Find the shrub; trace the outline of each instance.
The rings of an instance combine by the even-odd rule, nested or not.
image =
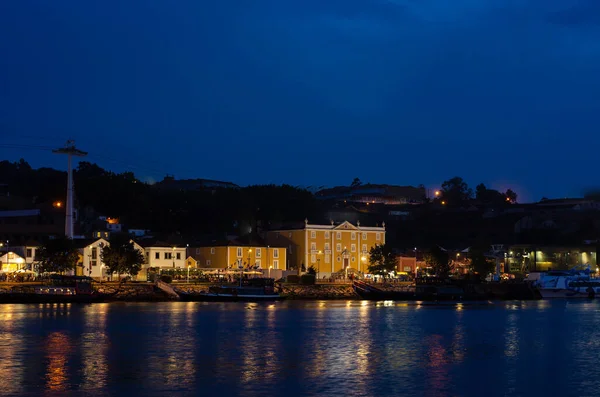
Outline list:
[[[300,284],[305,285],[314,285],[315,283],[315,279],[316,279],[315,275],[309,274],[305,274],[301,276],[300,280]]]
[[[169,275],[161,275],[160,278],[160,280],[164,282],[169,284],[172,283],[172,277]]]
[[[288,275],[287,278],[287,282],[290,283],[299,283],[300,281],[300,277],[297,275]]]

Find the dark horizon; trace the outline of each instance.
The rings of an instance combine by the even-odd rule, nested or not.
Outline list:
[[[60,147],[71,137],[82,150],[90,151],[89,161],[117,172],[132,170],[142,180],[158,181],[168,173],[179,179],[200,178],[230,181],[240,185],[273,183],[306,186],[348,185],[356,176],[364,182],[425,186],[433,190],[452,176],[461,176],[472,187],[481,182],[494,189],[516,191],[521,202],[536,201],[543,197],[580,197],[585,189],[600,185],[594,173],[596,156],[583,148],[600,144],[596,131],[600,110],[597,94],[600,83],[597,73],[600,3],[591,0],[537,1],[499,6],[494,2],[469,0],[417,2],[391,1],[276,2],[269,0],[250,4],[204,3],[182,0],[176,4],[140,1],[93,4],[70,1],[48,3],[32,0],[6,3],[0,6],[0,34],[11,39],[0,43],[3,60],[0,64],[0,158],[16,161],[24,157],[32,165],[66,169],[66,160],[45,151],[9,145]]]

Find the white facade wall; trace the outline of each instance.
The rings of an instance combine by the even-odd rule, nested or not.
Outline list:
[[[184,247],[177,248],[167,247],[146,247],[146,267],[177,268],[186,268],[186,248]]]

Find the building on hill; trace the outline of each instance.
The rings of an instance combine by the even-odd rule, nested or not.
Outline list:
[[[266,232],[266,240],[269,245],[278,245],[287,247],[289,269],[307,269],[312,265],[322,276],[350,269],[355,269],[366,274],[369,263],[369,251],[373,246],[385,244],[386,238],[385,223],[380,226],[369,227],[361,226],[359,222],[355,225],[347,221],[337,224],[332,221],[330,225],[311,224],[305,219],[304,225],[294,225],[276,230]]]
[[[426,202],[427,195],[425,187],[402,186],[379,184],[366,184],[354,186],[340,186],[321,190],[317,192],[315,196],[319,199],[326,200],[340,201],[350,203],[363,203],[392,205],[407,204],[421,204]]]
[[[162,189],[184,191],[189,191],[210,190],[222,188],[233,189],[238,189],[239,186],[231,182],[222,181],[206,179],[182,179],[178,180],[171,176],[166,176],[163,180],[153,185],[154,187]]]

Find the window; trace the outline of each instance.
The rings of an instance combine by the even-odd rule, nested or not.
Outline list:
[[[273,267],[274,269],[278,269],[278,260],[274,260],[273,263]]]
[[[160,259],[160,254],[161,253],[157,252],[155,254],[155,259]]]
[[[211,260],[206,260],[206,266],[209,267],[211,266]]]
[[[351,238],[352,240],[356,240],[356,232],[352,232],[351,234]]]
[[[362,246],[362,252],[367,252],[367,246],[368,245],[364,244]]]
[[[210,251],[211,255],[214,255],[215,253],[215,248],[211,248]]]
[[[329,243],[325,243],[325,250],[328,251],[330,250],[330,245]]]
[[[172,253],[170,252],[165,252],[164,255],[164,259],[172,259]]]
[[[351,252],[356,252],[356,244],[351,244]]]
[[[176,259],[179,260],[181,259],[181,254],[182,253],[178,252],[176,254]]]
[[[316,237],[316,231],[311,231],[311,239],[315,239]]]
[[[238,247],[237,250],[237,257],[240,258],[243,256],[243,251],[241,247]]]
[[[255,263],[257,267],[259,267],[260,269],[261,265],[261,260],[259,259],[257,259]]]
[[[256,248],[256,257],[259,258],[261,257],[261,248]]]
[[[317,255],[313,254],[311,256],[311,263],[315,263],[316,261],[316,256]]]
[[[92,260],[96,260],[98,255],[97,252],[97,248],[95,247],[94,246],[91,250],[91,258]]]
[[[314,251],[318,248],[316,248],[316,243],[314,242],[312,242],[311,245],[311,250]]]
[[[97,261],[93,260],[95,261],[91,261],[91,266],[94,267],[92,266],[97,266]]]
[[[367,233],[363,232],[362,235],[362,239],[365,240],[367,239]]]
[[[341,240],[341,232],[337,232],[337,237],[336,235],[337,240]]]
[[[341,259],[338,255],[337,260],[337,262],[341,262]]]
[[[382,234],[378,233],[376,235],[376,240],[379,241],[381,240],[381,235]]]
[[[355,262],[355,259],[357,258],[353,257],[351,259],[352,262]]]
[[[330,255],[326,254],[325,257],[325,263],[330,263]]]
[[[330,233],[331,232],[327,231],[325,233],[325,239],[330,239]]]
[[[279,253],[278,249],[274,249],[273,252],[273,256],[274,258],[278,258],[279,257]]]
[[[342,251],[341,244],[339,243],[337,244],[336,245],[336,250],[337,252],[341,252]]]
[[[201,251],[200,248],[196,248],[196,254],[199,255]],[[213,250],[211,247],[211,254]]]
[[[31,258],[32,256],[32,250],[31,248],[27,248],[26,251],[26,256],[27,258]]]

